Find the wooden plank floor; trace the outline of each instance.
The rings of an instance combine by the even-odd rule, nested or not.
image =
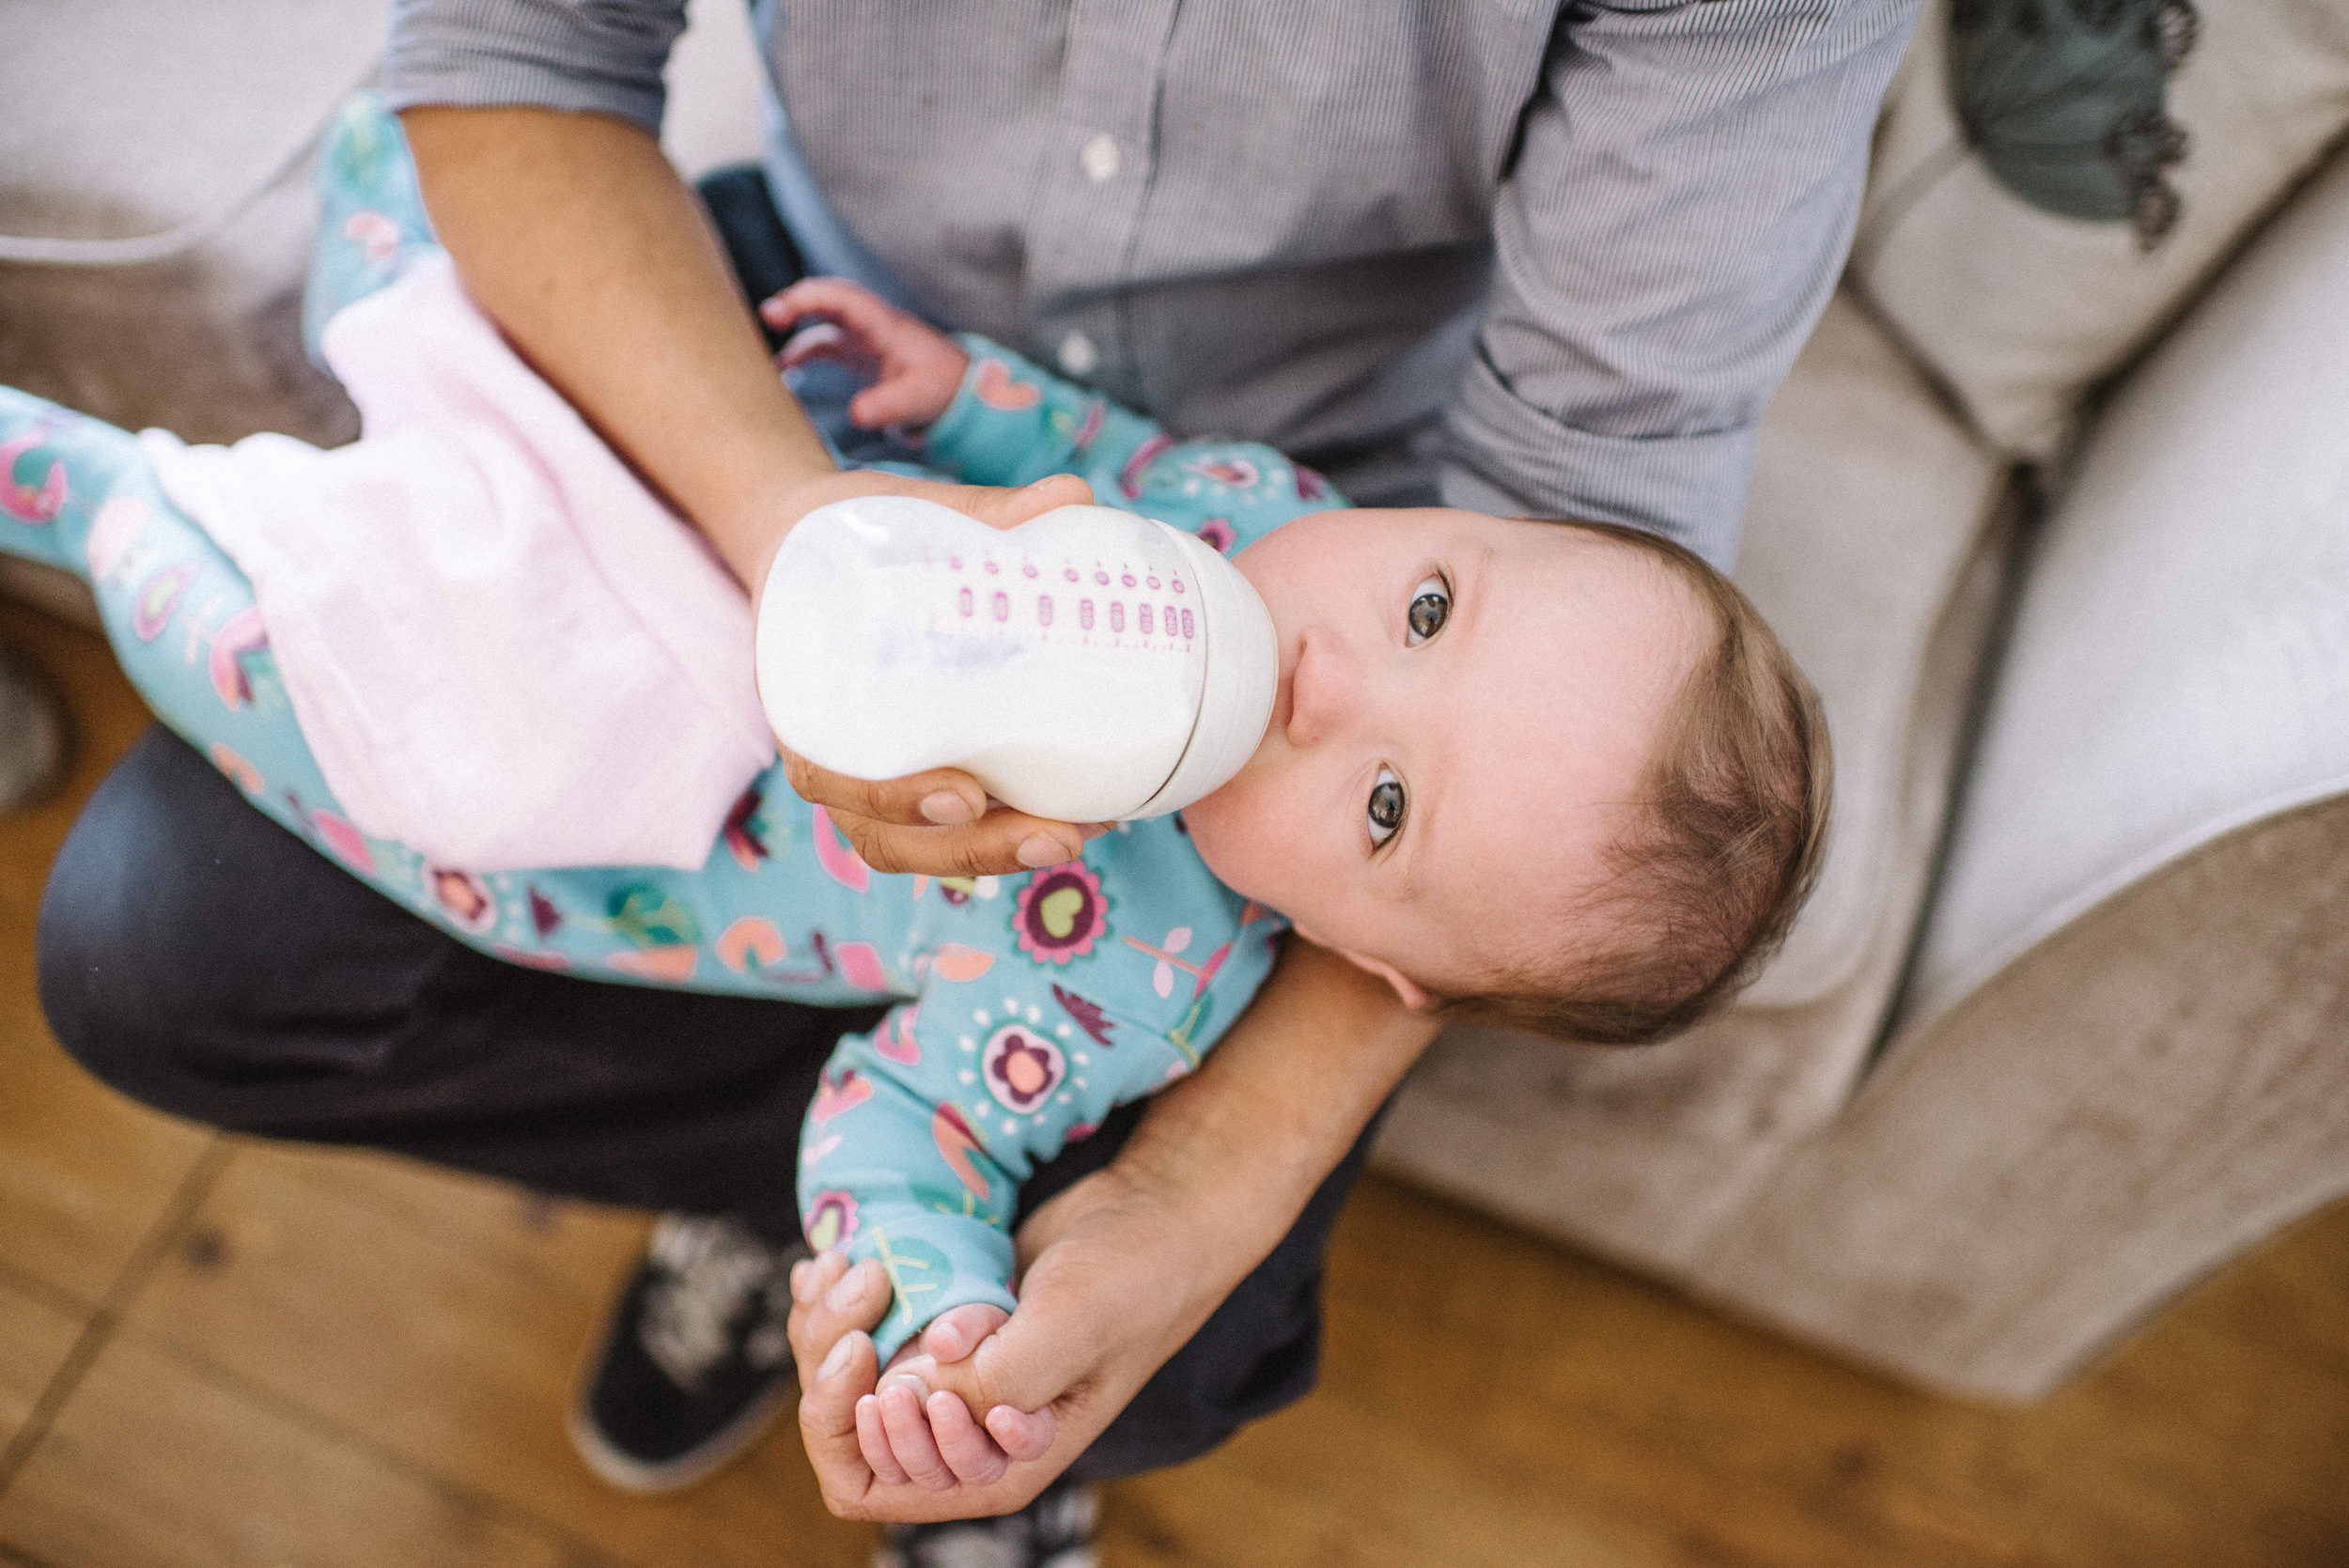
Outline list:
[[[2091,1375],[2031,1410],[1985,1409],[1893,1388],[1439,1201],[1372,1179],[1341,1224],[1330,1263],[1329,1343],[1321,1391],[1201,1462],[1110,1489],[1103,1554],[1111,1568],[1923,1568],[2030,1564],[2060,1568],[2341,1568],[2349,1563],[2349,1204],[2313,1217],[2199,1289]],[[41,877],[81,799],[145,721],[94,636],[0,605],[0,642],[32,657],[71,698],[78,767],[59,797],[0,824],[0,1560],[58,1568],[412,1568],[421,1564],[853,1565],[865,1560],[870,1532],[829,1519],[787,1429],[722,1477],[678,1499],[637,1500],[603,1489],[572,1458],[561,1424],[578,1358],[645,1231],[645,1217],[536,1199],[504,1186],[381,1158],[233,1141],[135,1108],[84,1078],[45,1033],[32,991],[31,933]]]

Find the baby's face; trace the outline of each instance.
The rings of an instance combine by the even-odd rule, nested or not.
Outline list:
[[[1231,782],[1183,813],[1199,854],[1226,885],[1287,915],[1301,934],[1387,975],[1406,997],[1468,994],[1489,984],[1498,958],[1521,943],[1559,939],[1543,917],[1606,875],[1606,848],[1622,836],[1662,721],[1700,644],[1701,609],[1661,562],[1582,530],[1436,509],[1326,511],[1283,525],[1234,561],[1265,599],[1279,636],[1280,684],[1270,725],[1253,757]]]

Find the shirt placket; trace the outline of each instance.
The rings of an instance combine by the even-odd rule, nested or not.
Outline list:
[[[1070,377],[1129,401],[1139,396],[1133,347],[1123,326],[1119,289],[1129,280],[1157,156],[1156,119],[1168,49],[1180,0],[1076,0],[1068,25],[1060,105],[1027,227],[1028,352]]]

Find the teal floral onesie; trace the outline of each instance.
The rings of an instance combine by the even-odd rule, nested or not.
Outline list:
[[[876,1339],[883,1358],[943,1310],[972,1301],[1012,1308],[1014,1197],[1027,1173],[1124,1104],[1191,1071],[1268,974],[1283,920],[1221,886],[1191,849],[1178,816],[1117,826],[1069,862],[1021,876],[942,878],[874,873],[773,768],[745,790],[699,871],[622,867],[478,874],[361,832],[336,805],[293,720],[247,580],[160,489],[134,437],[23,394],[0,387],[0,549],[86,575],[123,667],[160,717],[210,758],[262,811],[395,901],[467,943],[506,960],[591,978],[839,1004],[895,1002],[873,1032],[844,1039],[826,1069],[802,1134],[797,1188],[808,1239],[884,1263],[896,1298]],[[1064,472],[1086,477],[1098,499],[1191,530],[1229,554],[1292,517],[1346,505],[1315,475],[1260,444],[1186,441],[980,338],[968,337],[971,365],[957,397],[922,439],[920,468],[971,483],[1011,486]],[[334,310],[389,282],[432,244],[397,122],[364,97],[348,106],[321,159],[322,220],[305,324],[314,335]]]

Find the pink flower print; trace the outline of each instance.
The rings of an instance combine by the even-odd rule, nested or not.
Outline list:
[[[457,926],[470,934],[482,935],[494,928],[498,916],[498,905],[489,887],[480,877],[465,871],[433,866],[427,871],[425,880],[440,906]]]
[[[1145,473],[1157,458],[1175,444],[1174,438],[1161,431],[1148,438],[1138,446],[1123,467],[1119,480],[1120,489],[1128,500],[1137,499],[1141,494]]]
[[[234,616],[211,636],[208,669],[214,689],[226,707],[234,711],[255,700],[252,685],[242,662],[242,656],[268,646],[268,637],[257,608],[248,608]]]
[[[1188,925],[1172,928],[1158,945],[1148,944],[1129,936],[1124,939],[1127,944],[1158,960],[1153,972],[1153,988],[1161,999],[1171,996],[1174,970],[1179,970],[1194,977],[1193,999],[1203,993],[1230,954],[1232,944],[1229,940],[1218,947],[1204,963],[1194,964],[1179,956],[1188,947],[1194,934]]]
[[[819,1252],[843,1245],[855,1235],[858,1223],[858,1204],[853,1195],[840,1190],[827,1189],[817,1192],[803,1219],[803,1231],[810,1247]]]
[[[64,427],[64,421],[54,417],[37,419],[31,427],[17,437],[0,444],[0,513],[24,523],[37,526],[52,523],[62,511],[70,491],[67,472],[61,459],[53,458],[39,480],[31,483],[20,482],[15,475],[20,458],[39,448],[49,437]]]
[[[143,532],[151,515],[146,503],[134,497],[119,496],[109,499],[100,509],[93,522],[85,549],[92,582],[101,582],[112,576]]]
[[[932,959],[932,970],[946,980],[960,983],[976,980],[988,971],[994,960],[994,955],[956,942],[944,942],[938,948]]]
[[[552,972],[560,972],[568,970],[568,960],[559,954],[518,948],[503,943],[493,945],[492,951],[502,961]]]
[[[257,767],[224,743],[215,743],[210,748],[209,755],[216,768],[249,795],[260,795],[266,791],[266,783]]]
[[[886,992],[892,989],[877,949],[870,943],[850,940],[834,943],[832,953],[844,979],[859,989],[875,992]]]
[[[1084,416],[1072,436],[1072,449],[1074,453],[1082,453],[1098,435],[1104,422],[1106,400],[1097,397],[1088,404]]]
[[[722,829],[722,837],[735,860],[746,872],[756,873],[770,853],[763,839],[764,825],[759,815],[763,800],[761,792],[754,786],[746,788],[731,808]]]
[[[1215,517],[1207,520],[1197,528],[1197,536],[1208,544],[1221,554],[1229,555],[1237,540],[1237,531],[1228,518]]]
[[[984,1152],[984,1144],[966,1119],[955,1106],[941,1103],[935,1110],[931,1127],[934,1142],[941,1157],[969,1192],[984,1200],[990,1195],[989,1184],[970,1157],[973,1154]]]
[[[1066,1076],[1066,1064],[1059,1048],[1051,1040],[1023,1025],[1011,1025],[998,1030],[987,1042],[981,1054],[981,1071],[988,1089],[996,1101],[1016,1114],[1027,1114],[1047,1101]]]
[[[363,833],[346,819],[333,811],[320,809],[307,815],[310,825],[332,852],[352,869],[364,876],[374,876],[377,870],[371,848]]]
[[[1326,479],[1316,472],[1301,464],[1292,464],[1292,470],[1295,489],[1299,500],[1315,501],[1326,499],[1330,492]]]
[[[370,210],[351,213],[343,225],[343,236],[358,244],[369,263],[381,262],[395,253],[401,242],[402,234],[398,225],[383,213]]]
[[[919,1065],[921,1053],[916,1034],[919,1007],[909,1005],[893,1010],[874,1034],[874,1053],[884,1060],[903,1065]]]
[[[974,393],[982,404],[991,409],[1007,411],[1016,411],[1033,408],[1040,402],[1043,393],[1036,385],[1016,380],[1003,361],[988,359],[981,362],[974,384]]]
[[[812,836],[818,866],[836,882],[859,893],[868,893],[870,886],[871,871],[834,827],[826,809],[819,805],[813,808]]]
[[[788,954],[787,945],[777,928],[770,922],[758,916],[742,916],[727,926],[714,944],[719,956],[728,969],[739,974],[766,969],[781,962]]]
[[[1253,462],[1244,458],[1226,457],[1203,458],[1186,465],[1189,471],[1214,483],[1237,490],[1250,490],[1259,483],[1260,472]]]
[[[1098,878],[1077,860],[1032,875],[1011,917],[1019,947],[1038,961],[1065,965],[1090,953],[1096,940],[1108,933],[1107,902]]]
[[[819,1126],[871,1098],[875,1091],[871,1080],[852,1067],[823,1072],[812,1106],[811,1115]]]
[[[605,961],[614,971],[655,984],[681,985],[691,980],[698,966],[698,950],[690,943],[667,943],[640,950],[628,950],[609,955]]]
[[[189,561],[163,568],[145,581],[134,593],[132,603],[132,630],[141,642],[151,642],[162,632],[197,572],[196,563]]]

